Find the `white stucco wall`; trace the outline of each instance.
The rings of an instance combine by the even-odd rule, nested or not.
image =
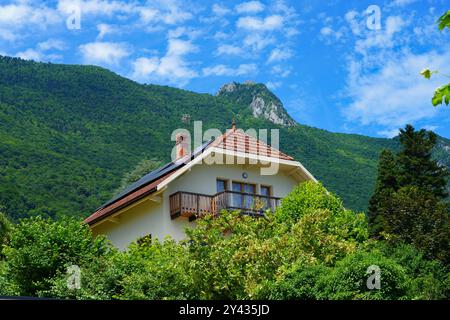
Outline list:
[[[147,200],[125,211],[118,216],[117,222],[105,221],[93,227],[93,234],[106,234],[113,244],[120,249],[126,249],[127,246],[138,238],[146,235],[151,234],[153,239],[157,238],[161,240],[168,235],[177,240],[182,240],[185,236],[184,227],[195,227],[195,222],[189,222],[187,218],[179,217],[173,220],[170,218],[169,201],[169,196],[178,191],[185,191],[212,195],[216,193],[216,179],[219,178],[242,182],[257,184],[257,193],[259,193],[259,184],[268,185],[272,186],[273,197],[283,197],[287,195],[297,183],[292,177],[281,172],[276,175],[268,176],[264,176],[260,175],[260,169],[256,166],[228,165],[206,165],[195,165],[192,169],[170,183],[162,194],[162,199],[161,203]],[[247,180],[242,178],[243,171],[248,174]]]

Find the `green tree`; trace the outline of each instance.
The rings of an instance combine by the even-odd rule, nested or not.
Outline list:
[[[397,162],[399,170],[397,179],[399,187],[406,186],[416,186],[422,190],[430,193],[434,195],[439,199],[445,199],[448,195],[446,188],[448,175],[448,169],[438,164],[436,160],[432,159],[432,151],[436,143],[437,137],[435,133],[423,129],[416,131],[413,126],[408,125],[403,129],[401,129],[399,137],[402,149],[397,156]]]
[[[407,288],[407,295],[409,299],[436,300],[450,298],[450,275],[449,271],[441,261],[435,260],[430,260],[426,258],[424,253],[411,244],[386,242],[387,241],[380,241],[376,242],[370,242],[369,246],[374,250],[378,250],[383,255],[393,260],[404,268],[408,277]]]
[[[423,252],[428,259],[438,259],[446,263],[450,262],[449,256],[450,234],[448,208],[448,204],[437,199],[434,195],[415,186],[408,186],[400,189],[392,195],[391,203],[385,215],[385,221],[384,230],[389,236],[392,242],[401,242],[413,244],[417,248]]]
[[[61,298],[82,299],[149,299],[153,300],[172,299],[186,299],[195,298],[192,294],[194,286],[188,268],[189,255],[185,246],[181,245],[170,239],[161,242],[155,241],[150,244],[141,245],[131,244],[127,251],[118,251],[114,250],[97,258],[92,262],[82,267],[82,287],[78,290],[70,290],[67,286],[67,275],[63,274],[58,275],[50,281],[50,289],[40,292],[41,295]]]
[[[1,212],[0,213],[0,259],[2,256],[1,252],[2,246],[7,244],[10,238],[10,236],[12,225],[8,218]]]
[[[407,290],[407,275],[404,268],[393,260],[386,257],[377,251],[372,251],[366,252],[362,250],[349,255],[337,263],[335,267],[323,280],[325,289],[320,293],[325,299],[350,300],[386,300],[402,299],[406,298]],[[380,289],[369,289],[367,285],[367,281],[369,277],[368,270],[370,266],[375,266],[379,268],[380,272]]]
[[[275,281],[267,283],[260,292],[258,298],[262,299],[277,300],[316,300],[321,299],[324,295],[325,288],[323,279],[331,272],[332,268],[321,265],[298,262],[291,266],[284,274]]]
[[[385,149],[380,154],[378,166],[378,173],[374,192],[369,202],[368,215],[369,227],[370,235],[373,237],[379,237],[380,233],[382,230],[383,220],[383,216],[381,213],[385,211],[386,206],[391,195],[397,188],[398,183],[397,180],[398,170],[396,160],[391,150]]]
[[[378,175],[376,188],[371,200],[369,211],[369,223],[371,236],[409,243],[426,252],[428,258],[436,258],[442,261],[448,261],[447,249],[449,244],[447,189],[446,188],[448,173],[447,168],[439,165],[436,160],[432,159],[432,151],[436,143],[436,136],[433,132],[422,130],[416,131],[410,124],[401,130],[399,138],[402,148],[396,156],[387,151],[382,153],[378,169]]]
[[[90,263],[108,251],[109,246],[103,237],[93,238],[88,226],[73,218],[64,218],[57,222],[50,219],[36,217],[22,220],[13,227],[9,243],[4,249],[6,264],[6,276],[12,285],[18,289],[18,294],[28,296],[36,296],[38,292],[49,288],[49,280],[61,273],[65,273],[68,266],[75,265],[81,267]]]
[[[277,217],[283,221],[294,223],[300,219],[306,213],[320,209],[330,210],[332,212],[344,210],[344,207],[342,201],[323,187],[322,183],[306,182],[298,185],[282,200],[282,204],[277,213]]]

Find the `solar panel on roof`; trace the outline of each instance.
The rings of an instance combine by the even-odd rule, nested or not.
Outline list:
[[[211,140],[196,148],[192,153],[190,158],[183,158],[176,161],[170,162],[159,168],[145,175],[141,178],[127,187],[121,192],[98,208],[97,211],[111,204],[124,197],[130,193],[146,185],[175,170],[183,166],[203,152],[207,147],[213,140]]]

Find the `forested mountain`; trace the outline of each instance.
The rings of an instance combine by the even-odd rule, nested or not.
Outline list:
[[[236,90],[226,91],[220,90],[218,95],[200,94],[170,87],[139,84],[99,67],[40,63],[0,56],[0,209],[15,219],[32,215],[46,215],[54,217],[61,215],[86,216],[111,196],[118,186],[123,175],[134,168],[140,160],[154,158],[168,162],[174,142],[170,140],[171,132],[180,127],[191,129],[194,120],[202,120],[204,129],[215,127],[225,131],[234,116],[240,128],[280,128],[281,149],[300,161],[332,191],[342,197],[349,208],[365,211],[373,187],[378,155],[383,148],[398,148],[395,139],[377,139],[363,136],[333,133],[295,123],[286,112],[278,98],[263,85],[254,83],[236,84]],[[443,164],[450,165],[450,141],[442,138],[436,154]],[[189,115],[189,124],[183,116]]]

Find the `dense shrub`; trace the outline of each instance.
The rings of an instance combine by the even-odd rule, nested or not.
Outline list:
[[[206,217],[198,222],[197,227],[188,231],[188,239],[190,260],[189,267],[195,283],[198,297],[204,299],[237,299],[252,298],[259,289],[261,282],[265,279],[272,279],[281,265],[288,263],[298,258],[302,253],[295,251],[292,245],[293,240],[286,231],[282,233],[281,229],[285,230],[285,226],[277,224],[273,216],[269,215],[265,218],[257,219],[234,212],[223,211],[218,218]]]
[[[334,211],[328,210],[318,210],[312,211],[308,210],[292,227],[291,236],[295,241],[295,246],[301,251],[310,254],[316,260],[328,264],[332,264],[338,259],[356,250],[358,244],[366,240],[368,236],[367,225],[365,218],[363,214],[355,214],[351,211],[338,209]]]
[[[79,220],[71,218],[65,218],[57,222],[37,217],[23,220],[12,228],[9,245],[4,248],[6,275],[13,286],[17,287],[19,295],[34,296],[38,291],[45,290],[48,286],[47,281],[61,272],[65,272],[67,267],[71,265],[77,265],[81,266],[92,262],[109,250],[107,243],[103,237],[93,239],[88,226],[81,224]]]
[[[318,209],[327,209],[334,213],[345,209],[341,200],[326,190],[320,183],[310,182],[306,182],[298,185],[289,193],[289,195],[282,200],[282,205],[278,211],[278,217],[284,221],[296,221],[308,212]]]
[[[407,287],[407,278],[405,269],[394,261],[375,251],[367,252],[363,251],[359,251],[349,255],[337,263],[325,280],[325,289],[323,296],[328,299],[376,299],[402,299],[406,297]],[[380,289],[368,289],[367,282],[369,275],[367,272],[370,266],[375,266],[379,267],[381,274],[381,282]]]
[[[1,212],[0,213],[0,261],[3,257],[2,251],[2,247],[8,243],[9,242],[12,225],[8,218]]]
[[[309,263],[302,261],[296,263],[293,267],[278,279],[272,282],[266,282],[266,284],[259,293],[259,298],[263,299],[286,300],[315,300],[320,298],[323,294],[323,280],[331,269],[322,265],[309,264]]]
[[[449,207],[448,203],[437,201],[436,197],[417,188],[408,186],[402,188],[395,193],[391,195],[390,204],[389,208],[386,212],[385,217],[386,222],[384,228],[388,239],[394,242],[400,241],[412,244],[418,249],[423,251],[429,259],[438,259],[448,264],[450,263],[450,253],[449,246],[450,242],[449,213]]]
[[[172,240],[168,239],[163,242],[155,242],[151,245],[142,246],[133,243],[126,252],[112,251],[96,260],[93,264],[85,265],[81,271],[82,286],[79,290],[75,290],[67,288],[67,274],[61,274],[51,281],[51,289],[40,294],[42,295],[63,298],[92,299],[183,299],[192,298],[191,292],[193,288],[191,278],[186,267],[187,256],[185,247],[177,244]]]
[[[395,244],[388,242],[372,242],[370,245],[383,254],[393,260],[404,268],[408,277],[407,290],[408,299],[444,299],[450,297],[450,275],[449,271],[441,261],[435,260],[430,260],[426,259],[425,254],[417,249],[413,245],[401,243]]]

